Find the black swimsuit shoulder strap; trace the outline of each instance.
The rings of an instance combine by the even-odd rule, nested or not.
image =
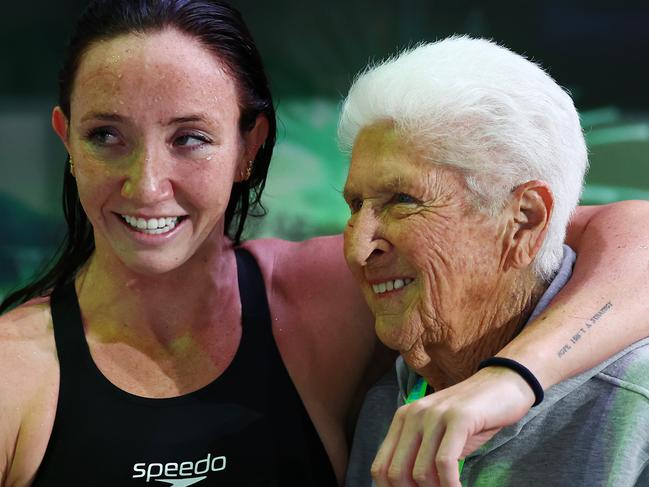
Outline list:
[[[243,327],[241,348],[254,336],[257,339],[270,340],[274,345],[274,339],[272,333],[271,319],[268,301],[262,273],[256,261],[249,251],[239,247],[235,251],[240,299],[242,310],[242,321]],[[255,329],[250,330],[251,326]]]
[[[89,359],[84,334],[81,314],[76,294],[74,281],[55,287],[50,299],[55,341],[59,363],[62,370],[70,364],[74,369]]]

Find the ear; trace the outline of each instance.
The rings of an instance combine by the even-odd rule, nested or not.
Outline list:
[[[512,267],[518,269],[522,269],[530,265],[543,243],[552,212],[554,202],[552,193],[547,183],[543,181],[533,180],[516,187],[513,191],[511,197],[511,212],[508,236],[508,254],[506,258],[506,268]]]
[[[68,133],[69,123],[62,109],[57,105],[52,112],[51,120],[52,126],[55,132],[61,140],[65,146],[68,153],[70,153],[68,141]]]
[[[244,180],[244,175],[251,161],[254,161],[259,150],[267,138],[269,129],[269,124],[265,115],[259,114],[255,122],[255,126],[251,130],[244,134],[244,153],[236,174],[235,181],[240,182]]]

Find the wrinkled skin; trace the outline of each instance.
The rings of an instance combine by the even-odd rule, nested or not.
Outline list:
[[[456,170],[435,163],[435,153],[429,161],[405,142],[388,126],[380,124],[362,130],[355,144],[344,194],[352,213],[345,231],[345,251],[348,264],[355,276],[374,315],[377,334],[383,343],[400,352],[410,367],[422,373],[437,391],[463,379],[474,373],[478,360],[495,353],[512,337],[521,321],[520,315],[531,303],[536,283],[530,272],[513,266],[511,254],[516,251],[510,208],[493,217],[471,207],[462,175]],[[378,294],[373,289],[372,285],[396,279],[411,280],[405,287]]]

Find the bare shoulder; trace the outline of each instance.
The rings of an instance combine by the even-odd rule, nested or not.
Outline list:
[[[4,481],[4,485],[19,485],[31,477],[40,463],[50,432],[56,405],[56,399],[58,392],[58,366],[49,303],[46,298],[28,303],[0,316],[0,476]]]
[[[0,316],[0,341],[17,339],[20,337],[27,338],[36,336],[51,331],[51,315],[49,303],[49,298],[45,297],[32,300]]]
[[[259,263],[268,285],[272,286],[273,298],[286,299],[299,305],[297,298],[308,302],[313,312],[313,306],[320,303],[325,304],[328,311],[332,310],[331,302],[334,298],[339,305],[366,310],[365,303],[344,261],[342,236],[319,237],[301,242],[292,242],[275,239],[266,239],[247,242],[245,246],[254,254]]]
[[[31,373],[38,374],[42,372],[40,368],[46,364],[51,365],[56,362],[56,349],[54,340],[51,314],[48,298],[31,301],[5,314],[0,317],[0,378],[0,387],[6,387],[13,377],[17,376],[18,382],[24,383],[26,375]]]

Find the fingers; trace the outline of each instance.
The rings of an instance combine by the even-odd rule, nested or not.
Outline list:
[[[400,408],[396,413],[387,435],[375,459],[372,469],[372,475],[378,487],[424,486],[461,487],[458,460],[474,451],[491,438],[503,427],[513,424],[525,415],[531,404],[529,387],[525,388],[526,384],[518,375],[506,369],[502,371],[495,366],[481,370],[469,379]]]
[[[439,485],[436,466],[433,460],[436,457],[434,453],[438,448],[440,441],[444,434],[444,429],[442,421],[435,423],[435,427],[425,433],[420,444],[420,447],[412,467],[412,477],[418,487],[436,487]]]
[[[442,421],[426,421],[421,417],[425,412],[421,405],[413,404],[405,420],[400,437],[393,454],[388,476],[393,485],[414,485],[420,487],[434,487],[435,483],[434,471],[430,468],[417,468],[416,460],[422,448],[437,445],[444,431]],[[422,422],[426,425],[422,430]]]
[[[404,407],[400,407],[396,412],[387,434],[376,456],[371,468],[371,474],[377,487],[392,487],[388,475],[394,452],[399,442],[404,424],[405,412]]]
[[[463,424],[451,421],[448,425],[438,447],[436,455],[431,452],[427,453],[420,451],[422,461],[432,461],[434,458],[434,465],[439,483],[440,487],[461,487],[460,478],[460,472],[458,462],[462,455],[463,450],[467,441],[468,432]]]
[[[372,466],[372,476],[377,486],[381,487],[385,486],[395,487],[400,486],[432,487],[437,485],[435,469],[431,466],[432,462],[420,462],[418,467],[415,462],[422,454],[422,450],[426,452],[436,451],[444,430],[444,422],[427,419],[420,417],[427,411],[420,402],[403,407],[398,410],[388,433]],[[426,428],[421,427],[425,424]]]

